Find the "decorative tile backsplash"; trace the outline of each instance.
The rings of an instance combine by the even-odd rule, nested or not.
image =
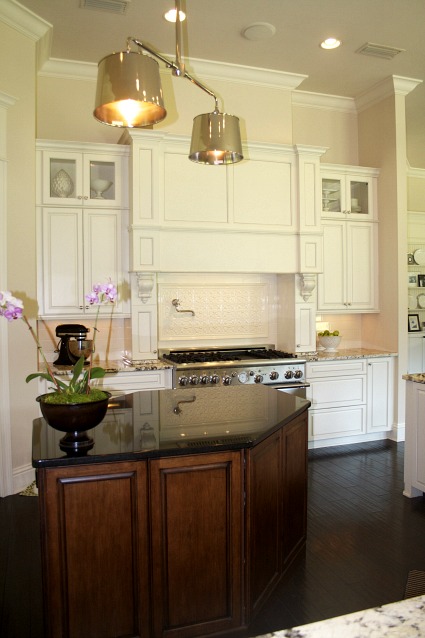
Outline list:
[[[234,344],[251,343],[275,343],[275,319],[272,305],[275,287],[274,278],[269,276],[252,276],[250,282],[248,276],[240,277],[229,275],[215,275],[215,281],[204,275],[191,276],[191,281],[167,282],[164,275],[158,285],[158,319],[159,341],[162,346],[184,342],[194,345],[230,343]]]

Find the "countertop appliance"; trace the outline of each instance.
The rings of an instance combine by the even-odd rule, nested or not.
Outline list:
[[[159,356],[175,365],[176,372],[175,376],[174,387],[207,386],[253,385],[258,384],[272,385],[278,389],[297,392],[301,396],[309,384],[305,380],[305,359],[298,358],[293,354],[277,350],[271,345],[258,345],[245,347],[222,347],[178,349],[164,349],[159,351]]]
[[[85,338],[91,329],[79,324],[61,324],[56,327],[56,336],[60,338],[56,352],[59,352],[59,356],[54,362],[55,365],[74,365],[83,354],[87,358],[90,354],[92,345],[92,341]]]

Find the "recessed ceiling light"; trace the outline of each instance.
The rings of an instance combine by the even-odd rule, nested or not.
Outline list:
[[[337,48],[341,45],[341,41],[335,38],[331,37],[330,37],[321,42],[320,46],[324,49],[333,49]]]
[[[176,21],[176,8],[175,8],[168,10],[164,15],[164,17],[167,21],[175,23]],[[186,14],[182,11],[179,12],[180,17],[180,21],[184,21],[186,17]]]

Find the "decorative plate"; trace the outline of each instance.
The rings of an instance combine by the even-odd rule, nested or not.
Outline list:
[[[425,265],[425,250],[423,249],[416,249],[413,254],[416,264],[421,265]]]
[[[425,309],[425,293],[422,293],[417,296],[418,308]]]

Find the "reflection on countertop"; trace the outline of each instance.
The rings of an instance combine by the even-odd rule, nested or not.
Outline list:
[[[394,357],[398,356],[398,354],[394,352],[386,350],[380,350],[372,348],[350,348],[348,349],[339,349],[335,351],[331,351],[319,350],[315,352],[298,353],[298,357],[304,357],[308,361],[336,360],[368,358],[373,358],[393,356]]]
[[[256,638],[307,638],[369,638],[376,637],[383,638],[387,636],[409,638],[422,638],[425,634],[425,595],[350,614],[284,630],[274,632]]]

